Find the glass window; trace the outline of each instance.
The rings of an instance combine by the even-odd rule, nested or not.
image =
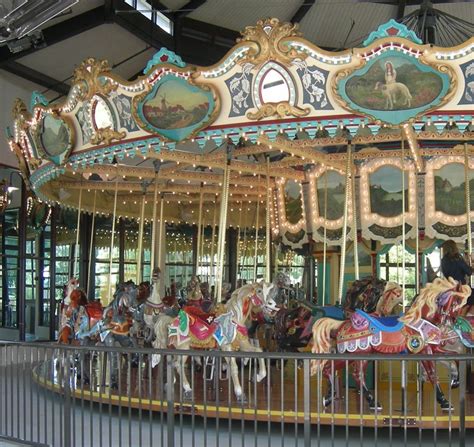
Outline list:
[[[410,302],[413,299],[416,293],[416,273],[415,254],[405,251],[404,255],[402,245],[398,244],[391,247],[387,253],[379,256],[380,270],[380,277],[385,280],[395,282],[401,285],[403,278],[403,254],[405,259],[405,274],[404,278],[405,284],[405,295]]]

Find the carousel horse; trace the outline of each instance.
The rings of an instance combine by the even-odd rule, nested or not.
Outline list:
[[[60,327],[58,333],[58,342],[61,344],[71,344],[75,338],[75,332],[76,322],[81,308],[87,304],[87,299],[84,291],[78,288],[79,284],[78,280],[72,277],[65,286],[64,297],[61,307]]]
[[[82,319],[81,323],[82,325],[77,337],[84,340],[92,340],[110,347],[118,346],[133,348],[135,344],[129,333],[133,318],[132,316],[137,304],[138,288],[131,280],[119,285],[110,304],[103,310],[101,319],[95,325],[86,324],[86,318]],[[118,354],[114,352],[110,352],[111,360],[111,384],[112,388],[116,388],[118,383],[119,359]]]
[[[405,315],[399,318],[380,318],[372,316],[359,309],[354,312],[349,320],[340,321],[329,318],[320,318],[313,326],[313,341],[312,352],[316,354],[330,354],[335,344],[338,353],[366,354],[370,353],[393,354],[405,352],[409,353],[434,355],[447,352],[446,345],[461,309],[465,304],[471,292],[470,287],[461,285],[451,278],[445,279],[438,278],[423,288]],[[312,360],[312,374],[321,372],[329,384],[328,393],[324,399],[324,406],[329,405],[333,398],[332,370],[337,371],[345,366],[346,360],[330,362],[323,360]],[[368,389],[365,382],[365,375],[368,361],[360,360],[354,354],[354,359],[349,362],[353,364],[353,377],[363,393],[371,409],[382,409]],[[446,399],[440,387],[433,361],[423,360],[422,366],[436,391],[436,398],[442,410],[447,411],[452,409],[450,402]]]
[[[367,277],[353,282],[351,286],[347,291],[343,304],[343,308],[332,306],[317,306],[305,301],[297,300],[298,305],[294,308],[281,307],[275,318],[275,324],[274,337],[279,350],[284,351],[296,352],[308,345],[312,336],[311,329],[316,320],[324,316],[331,316],[336,319],[342,320],[350,316],[359,308],[367,313],[383,317],[391,315],[397,304],[401,303],[402,290],[398,284],[373,277]]]
[[[176,300],[176,296],[169,296],[162,298],[159,291],[160,287],[160,268],[154,269],[152,278],[151,295],[149,288],[147,294],[141,296],[140,291],[140,285],[137,299],[138,305],[133,315],[133,324],[130,330],[130,335],[136,339],[143,339],[146,344],[151,344],[154,337],[154,326],[159,315],[164,312],[170,315],[178,315],[175,310]]]
[[[219,349],[223,351],[229,351],[239,350],[247,352],[262,352],[261,348],[253,346],[249,340],[246,325],[252,313],[258,310],[271,314],[277,310],[276,304],[274,300],[277,290],[273,284],[259,283],[246,285],[234,291],[230,299],[216,313],[206,314],[198,308],[190,306],[186,306],[181,310],[176,318],[161,316],[157,321],[155,328],[156,337],[153,348],[162,349],[173,346],[177,349]],[[239,379],[239,373],[236,358],[225,358],[233,380],[234,392],[238,401],[244,401],[245,397]],[[188,356],[177,356],[174,364],[177,374],[181,376],[185,397],[189,398],[192,394],[192,390],[184,368]],[[259,383],[267,374],[264,358],[259,360],[259,366],[256,379]],[[153,363],[158,363],[160,359],[159,355]]]
[[[187,290],[186,303],[187,306],[194,306],[200,308],[203,298],[203,294],[202,294],[200,282],[198,277],[194,275],[190,280],[187,285],[186,292]]]

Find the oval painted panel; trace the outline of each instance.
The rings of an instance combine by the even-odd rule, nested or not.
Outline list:
[[[194,132],[202,128],[210,122],[215,108],[215,104],[212,91],[205,90],[197,86],[189,84],[185,79],[170,75],[166,75],[154,86],[152,90],[137,107],[139,118],[148,130],[162,135],[173,140],[178,141],[186,138]]]
[[[39,145],[47,157],[59,165],[68,154],[72,147],[73,134],[70,126],[62,119],[53,117],[52,115],[45,115],[39,127],[39,136],[38,134]]]
[[[285,213],[287,221],[291,224],[296,224],[302,219],[303,215],[303,208],[301,193],[301,186],[299,182],[292,180],[288,180],[285,185],[284,189],[285,197]]]
[[[450,163],[445,165],[441,168],[433,171],[434,178],[435,210],[453,216],[466,215],[465,174],[464,164],[459,163]],[[469,181],[471,188],[474,188],[474,176],[470,169]],[[471,194],[471,210],[474,210],[474,194]]]
[[[318,178],[316,183],[317,189],[318,212],[320,217],[326,218],[328,220],[336,220],[343,217],[345,200],[345,180],[343,176],[334,170],[328,170]]]
[[[402,204],[403,200],[402,189],[402,171],[398,167],[389,165],[381,167],[369,175],[370,201],[371,212],[384,217],[392,217],[399,216],[402,212]],[[407,213],[409,208],[408,195],[408,176],[405,172],[404,186],[405,184],[405,210]]]
[[[345,102],[352,110],[364,113],[391,124],[399,124],[412,118],[425,111],[439,105],[449,90],[450,78],[446,73],[442,73],[422,63],[414,57],[393,51],[387,51],[381,56],[371,60],[366,66],[361,69],[356,70],[349,76],[338,83],[338,93]]]

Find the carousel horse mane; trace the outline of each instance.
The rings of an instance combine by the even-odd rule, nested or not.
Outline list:
[[[88,302],[85,292],[81,289],[75,289],[70,293],[70,298],[71,304],[73,304],[76,306],[85,306],[89,303]]]
[[[352,312],[357,309],[361,309],[368,313],[372,313],[376,311],[377,307],[381,300],[380,299],[384,293],[388,284],[385,280],[370,276],[353,282],[352,286],[347,290],[343,306],[344,312]]]
[[[422,289],[410,308],[399,320],[406,324],[414,323],[423,318],[428,319],[433,317],[438,309],[438,298],[441,294],[452,291],[462,297],[462,300],[459,306],[459,308],[465,305],[466,302],[471,293],[470,287],[466,285],[461,285],[451,278],[436,278],[433,283],[429,283]]]

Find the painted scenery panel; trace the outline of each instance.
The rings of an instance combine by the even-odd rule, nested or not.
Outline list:
[[[465,172],[464,165],[460,163],[451,163],[444,166],[440,169],[434,171],[435,197],[435,210],[454,216],[462,215],[466,213],[465,178]],[[469,180],[471,191],[474,186],[474,181],[472,171],[470,171],[470,180]],[[471,196],[471,209],[473,209],[474,199],[473,193]]]
[[[293,224],[297,224],[303,216],[302,209],[301,184],[293,180],[288,180],[285,185],[284,194],[285,192],[285,208],[286,218],[289,223]]]
[[[63,120],[55,118],[50,115],[46,115],[42,123],[42,130],[40,135],[41,145],[49,157],[58,156],[70,149],[71,143],[71,134],[69,128]]]
[[[206,119],[210,108],[209,97],[204,91],[189,84],[184,80],[177,78],[172,78],[161,83],[153,96],[149,96],[143,105],[143,115],[150,124],[159,129],[177,129],[184,128],[195,125]]]
[[[360,75],[355,75],[346,82],[346,95],[357,105],[370,110],[407,110],[422,107],[430,104],[439,96],[443,89],[443,80],[434,70],[424,71],[418,65],[417,61],[410,58],[405,58],[401,56],[391,56],[387,58],[380,58],[373,63],[368,70]]]
[[[326,211],[326,219],[331,220],[336,220],[343,217],[345,197],[345,180],[343,176],[337,172],[332,170],[328,170],[317,179],[317,190],[318,208],[319,216],[324,217]],[[325,206],[327,196],[327,209]]]
[[[398,167],[392,166],[384,166],[369,175],[370,199],[371,212],[384,217],[394,217],[402,214],[402,204],[403,200],[402,191],[402,171]],[[409,210],[408,203],[408,176],[405,172],[405,212]]]

